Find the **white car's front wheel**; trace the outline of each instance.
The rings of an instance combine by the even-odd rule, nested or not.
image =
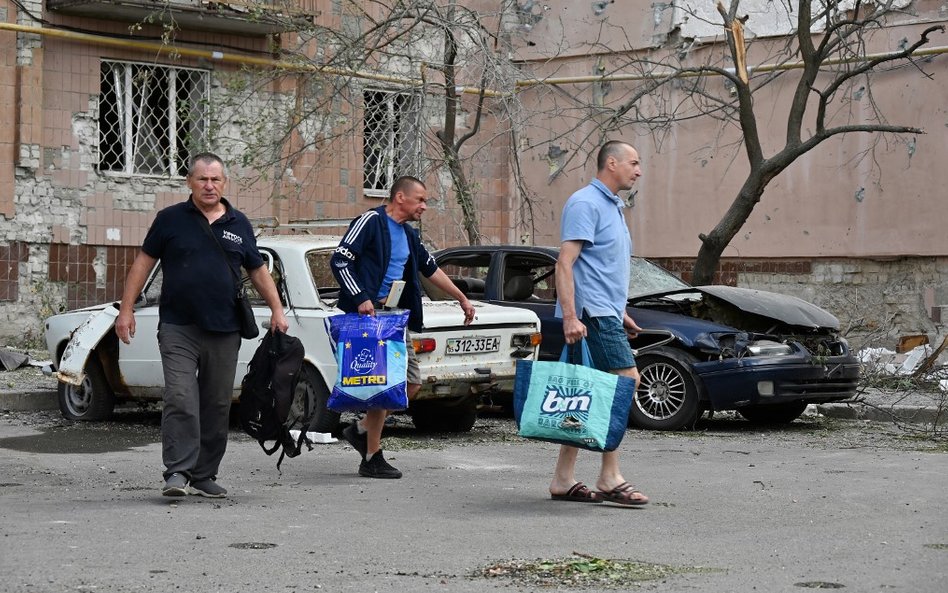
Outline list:
[[[299,379],[296,389],[307,391],[307,399],[315,406],[309,426],[309,430],[322,433],[331,433],[337,429],[340,416],[339,412],[328,409],[327,404],[330,392],[318,372],[310,365],[304,364],[300,372]]]
[[[85,376],[80,387],[62,382],[58,382],[58,397],[60,409],[64,417],[70,420],[90,421],[107,419],[112,414],[115,403],[115,397],[106,379],[99,361],[94,354],[89,357],[84,368]]]

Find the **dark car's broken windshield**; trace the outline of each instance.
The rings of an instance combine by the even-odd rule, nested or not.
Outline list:
[[[629,298],[690,288],[690,285],[659,266],[643,258],[633,257],[631,261],[631,270],[628,294]]]

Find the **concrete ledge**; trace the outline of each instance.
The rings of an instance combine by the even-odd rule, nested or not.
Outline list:
[[[833,403],[817,405],[817,411],[825,416],[834,418],[908,423],[934,425],[948,425],[948,410],[939,410],[934,407],[902,406],[875,407],[857,403]]]
[[[6,392],[0,391],[0,410],[21,411],[59,410],[58,398],[56,391],[43,390],[41,391],[28,391]]]

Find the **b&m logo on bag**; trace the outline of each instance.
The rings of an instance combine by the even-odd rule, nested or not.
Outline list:
[[[555,386],[551,386],[541,406],[543,412],[549,414],[560,412],[579,412],[588,413],[591,401],[591,397],[589,391],[583,391],[573,392],[574,390],[567,390],[565,393]]]
[[[585,339],[580,344],[583,356],[583,365],[566,363],[567,348],[558,362],[518,360],[514,388],[514,412],[520,436],[598,451],[613,451],[619,446],[626,429],[630,407],[636,384],[631,378],[593,369]]]
[[[592,402],[591,383],[587,380],[570,377],[552,376],[548,378],[547,392],[542,401],[540,414],[537,420],[538,425],[549,428],[558,428],[582,434],[587,423]]]
[[[343,357],[343,364],[352,372],[343,374],[341,381],[344,386],[385,385],[387,381],[387,369],[386,340],[370,337],[368,333],[363,333],[361,338],[352,338],[345,342],[345,349]]]

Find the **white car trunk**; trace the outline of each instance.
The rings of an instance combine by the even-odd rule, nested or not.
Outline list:
[[[416,342],[427,339],[434,340],[433,350],[417,354],[422,373],[423,387],[418,399],[450,394],[451,388],[446,382],[469,378],[473,383],[483,385],[512,381],[517,360],[533,354],[534,348],[518,346],[532,334],[539,332],[539,323],[525,322],[522,310],[473,301],[476,312],[474,325],[463,326],[463,312],[455,301],[425,301],[425,330],[412,336]]]

